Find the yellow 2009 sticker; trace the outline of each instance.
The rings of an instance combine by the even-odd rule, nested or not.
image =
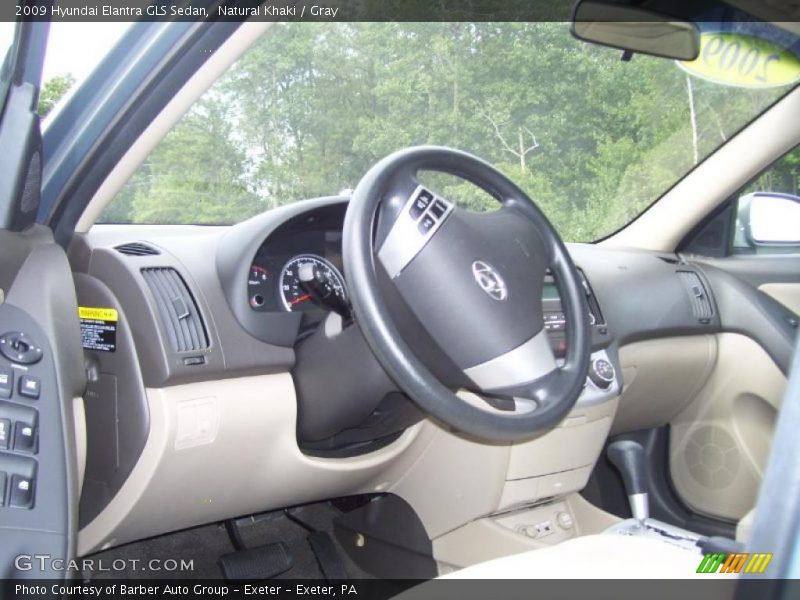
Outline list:
[[[713,82],[732,86],[754,88],[766,88],[790,85],[800,80],[800,59],[791,51],[772,41],[745,34],[730,32],[706,32],[701,35],[700,54],[696,60],[678,62],[679,66],[687,72]]]

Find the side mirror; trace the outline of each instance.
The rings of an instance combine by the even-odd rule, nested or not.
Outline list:
[[[757,192],[743,196],[739,201],[739,219],[746,240],[752,246],[800,246],[800,197],[787,194],[767,192]]]
[[[679,19],[641,7],[600,0],[579,0],[573,12],[572,35],[578,39],[624,50],[684,61],[692,61],[698,57],[700,49],[700,37],[698,29],[692,22]]]

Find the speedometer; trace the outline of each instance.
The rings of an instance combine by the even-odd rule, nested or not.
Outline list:
[[[312,254],[304,254],[295,257],[288,261],[281,272],[279,282],[279,295],[284,307],[288,311],[303,311],[313,309],[315,305],[310,294],[306,291],[301,283],[301,271],[311,268],[315,270],[321,277],[332,293],[344,301],[346,296],[344,279],[337,269],[329,262],[323,258]]]

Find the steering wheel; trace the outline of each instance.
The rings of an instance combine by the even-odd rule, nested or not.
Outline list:
[[[486,440],[504,442],[531,439],[556,426],[574,406],[585,384],[589,364],[590,328],[584,287],[565,247],[552,225],[529,197],[502,173],[476,156],[445,147],[423,146],[400,150],[377,163],[366,173],[352,194],[344,223],[343,258],[355,319],[376,358],[395,383],[424,410],[455,429]],[[478,213],[459,208],[419,183],[420,171],[443,172],[471,182],[495,198],[501,205],[498,211]],[[566,354],[560,367],[550,347],[543,322],[542,291],[547,268],[552,272],[561,298],[566,322]]]

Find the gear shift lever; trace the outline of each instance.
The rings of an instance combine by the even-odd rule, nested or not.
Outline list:
[[[637,442],[626,440],[620,440],[608,445],[607,456],[622,475],[633,517],[639,521],[640,525],[644,525],[644,521],[649,517],[649,512],[644,448]]]

